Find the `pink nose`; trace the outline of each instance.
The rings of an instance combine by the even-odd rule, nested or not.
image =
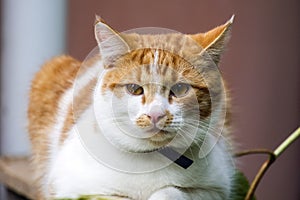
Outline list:
[[[153,112],[148,115],[150,118],[153,124],[154,123],[155,124],[161,120],[166,114],[165,114],[161,112]]]

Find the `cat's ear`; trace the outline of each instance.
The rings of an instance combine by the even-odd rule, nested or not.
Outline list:
[[[105,23],[103,19],[98,16],[96,16],[95,28],[94,29],[95,33],[95,37],[97,41],[100,51],[101,56],[102,56],[107,64],[110,62],[111,63],[120,56],[125,54],[129,52],[129,48],[127,44],[122,38],[119,33],[113,30],[110,26]]]
[[[213,29],[205,33],[202,33],[191,35],[194,40],[203,48],[203,52],[207,52],[211,57],[216,64],[218,64],[220,60],[220,57],[230,37],[231,29],[232,24],[234,19],[234,15],[233,15],[230,20],[229,20],[224,24]]]

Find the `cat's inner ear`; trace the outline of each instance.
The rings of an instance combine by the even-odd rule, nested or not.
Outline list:
[[[192,35],[191,36],[203,49],[202,53],[203,52],[205,52],[209,54],[214,62],[217,64],[219,63],[221,55],[230,37],[231,27],[232,24],[234,19],[234,15],[233,15],[230,20],[229,20],[224,24],[213,29],[205,33],[201,33]]]
[[[101,19],[99,21],[99,17],[96,17],[95,30],[94,28],[95,34],[95,35],[100,51],[100,53],[106,64],[111,64],[119,57],[129,52],[129,48],[127,44],[122,38],[119,33],[116,32]]]

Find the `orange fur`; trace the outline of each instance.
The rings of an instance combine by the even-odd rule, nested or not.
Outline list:
[[[226,24],[219,26],[205,33],[195,34],[197,35],[192,35],[192,38],[200,44],[203,48],[208,48],[212,43],[213,45],[214,40],[218,38],[228,27],[228,25]]]

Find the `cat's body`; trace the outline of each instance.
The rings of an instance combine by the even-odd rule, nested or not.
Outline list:
[[[230,150],[231,146],[228,142],[228,118],[223,128],[222,114],[218,112],[226,107],[228,102],[224,100],[220,82],[215,71],[206,67],[200,70],[197,66],[211,65],[211,61],[206,60],[202,54],[200,59],[193,59],[195,54],[200,55],[197,49],[179,34],[172,34],[164,36],[141,36],[133,34],[119,36],[103,23],[99,21],[96,25],[96,37],[100,47],[101,57],[96,56],[83,64],[68,56],[57,57],[46,64],[33,80],[28,114],[29,118],[29,130],[32,143],[38,184],[41,189],[41,198],[74,198],[84,195],[94,194],[120,197],[139,200],[180,199],[215,199],[229,199],[234,171]],[[185,169],[173,163],[141,173],[122,168],[115,168],[109,164],[99,161],[91,151],[84,139],[87,135],[91,137],[102,135],[115,145],[126,151],[146,155],[138,158],[139,162],[149,162],[149,157],[154,161],[157,157],[145,156],[149,153],[168,145],[178,151],[182,151],[186,157],[193,159],[193,164]],[[205,35],[188,36],[199,43],[217,63],[227,37],[232,20]],[[221,127],[223,136],[208,134],[212,130],[218,130],[217,126]],[[200,71],[211,77],[203,81]],[[99,69],[104,69],[102,79],[99,81]],[[185,150],[186,140],[192,141]],[[107,36],[114,36],[108,44]],[[216,127],[207,127],[213,121]],[[169,51],[173,49],[180,49],[176,53]],[[188,133],[194,131],[193,139]],[[128,128],[126,135],[123,128]],[[213,106],[213,100],[218,102]],[[203,147],[200,153],[199,145]],[[193,61],[193,65],[186,61]],[[131,134],[137,134],[134,138]]]

